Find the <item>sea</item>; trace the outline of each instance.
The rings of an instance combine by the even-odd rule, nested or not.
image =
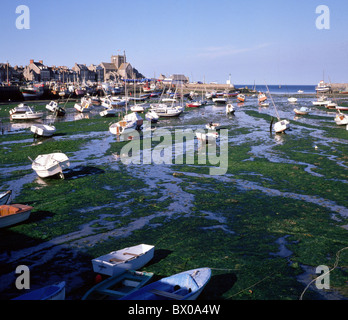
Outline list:
[[[303,93],[306,94],[315,94],[316,92],[315,87],[316,89],[316,85],[268,85],[269,91],[273,94],[291,94],[302,93],[297,91],[303,91]],[[252,90],[255,86],[256,91],[267,92],[267,88],[266,85],[241,85],[237,84],[236,83],[235,88],[243,88],[247,87]]]

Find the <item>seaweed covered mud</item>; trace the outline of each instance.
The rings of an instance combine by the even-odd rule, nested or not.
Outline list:
[[[163,118],[141,134],[134,134],[132,140],[120,139],[109,132],[109,126],[120,118],[101,118],[97,109],[83,115],[75,111],[72,103],[66,103],[67,115],[62,118],[49,119],[44,103],[32,103],[36,110],[45,111],[44,122],[54,122],[56,133],[49,139],[35,139],[30,131],[30,123],[9,121],[8,111],[13,105],[0,105],[2,132],[0,136],[0,191],[13,190],[11,202],[26,204],[34,207],[30,218],[25,222],[0,230],[0,298],[6,301],[21,294],[15,286],[17,265],[27,265],[30,269],[30,281],[33,288],[60,281],[66,281],[66,300],[80,299],[94,284],[96,275],[92,269],[91,259],[114,250],[142,243],[155,244],[155,256],[143,269],[161,277],[200,267],[210,267],[213,276],[199,299],[206,300],[248,300],[347,299],[348,225],[347,175],[348,159],[348,131],[334,122],[335,113],[322,107],[313,107],[311,95],[299,96],[297,105],[311,107],[312,111],[309,115],[296,116],[286,96],[276,95],[274,99],[281,117],[290,121],[291,129],[281,136],[270,130],[270,123],[275,115],[273,107],[259,107],[256,97],[248,96],[242,105],[233,100],[235,115],[226,115],[224,106],[208,104],[199,108],[188,108],[177,118]],[[70,167],[64,174],[65,179],[40,179],[31,168],[30,158],[59,150],[70,158]],[[210,122],[219,123],[221,127],[220,139],[207,146],[196,138],[195,132],[209,133],[205,126]],[[178,130],[190,130],[194,139],[175,140]],[[326,266],[330,271],[324,280],[314,281],[320,274],[318,266]],[[328,278],[329,286],[319,286]]]

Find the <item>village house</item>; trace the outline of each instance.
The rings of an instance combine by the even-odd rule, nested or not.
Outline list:
[[[96,74],[95,72],[90,70],[85,64],[79,64],[75,63],[75,66],[71,69],[76,72],[77,79],[79,82],[83,82],[92,81],[92,82],[96,81]]]
[[[39,62],[34,62],[33,58],[31,61],[30,59],[30,64],[24,68],[24,72],[23,73],[25,80],[30,81],[37,81],[39,82],[50,81],[50,77],[51,75],[50,71],[48,67],[44,65],[42,60],[39,60]]]

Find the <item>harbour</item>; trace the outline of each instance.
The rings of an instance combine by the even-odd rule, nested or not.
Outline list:
[[[273,98],[281,117],[290,120],[292,129],[285,134],[276,134],[270,130],[271,119],[275,116],[273,107],[260,107],[256,96],[249,95],[244,103],[238,103],[236,96],[228,99],[235,107],[234,115],[226,116],[225,105],[217,105],[212,102],[198,108],[186,108],[178,118],[162,118],[154,125],[152,134],[161,129],[171,136],[175,129],[205,129],[205,124],[212,121],[221,123],[228,131],[228,166],[225,175],[209,175],[210,163],[199,164],[196,157],[193,164],[186,162],[125,164],[117,158],[129,141],[122,141],[108,131],[108,126],[119,118],[102,118],[98,112],[104,108],[99,106],[86,113],[81,113],[73,108],[75,102],[66,102],[66,116],[55,118],[56,133],[50,138],[34,138],[29,130],[30,122],[9,121],[8,111],[16,104],[0,106],[1,122],[10,126],[0,137],[3,152],[1,163],[1,185],[12,190],[14,202],[27,203],[35,208],[26,222],[1,231],[1,243],[7,248],[1,255],[4,267],[1,273],[1,295],[3,299],[11,298],[19,292],[10,285],[16,280],[13,271],[16,265],[28,264],[32,266],[31,281],[37,285],[57,279],[67,281],[66,300],[80,299],[94,282],[96,274],[91,270],[91,259],[103,253],[132,244],[144,242],[153,244],[156,248],[153,263],[149,262],[146,271],[157,273],[182,271],[196,265],[205,265],[213,269],[212,285],[203,291],[199,299],[278,299],[281,291],[284,299],[298,299],[304,287],[301,283],[310,270],[327,259],[332,260],[345,242],[347,229],[346,223],[348,214],[345,192],[347,163],[347,130],[333,122],[335,112],[322,107],[312,107],[316,94],[299,95],[297,105],[311,107],[311,115],[295,116],[293,104],[288,102],[288,95],[273,93]],[[33,172],[28,156],[33,159],[38,155],[59,149],[69,155],[71,166],[64,174],[64,179],[42,179]],[[333,280],[333,288],[328,294],[313,290],[305,292],[309,299],[345,298],[344,275]],[[43,124],[50,114],[45,108],[47,101],[27,102],[44,113]],[[199,154],[200,141],[194,140],[194,155]],[[145,103],[145,109],[160,98],[152,98]],[[159,142],[151,142],[151,148],[155,149]],[[264,284],[256,284],[267,275]],[[126,109],[120,108],[121,118]],[[282,277],[282,284],[274,279]],[[341,98],[339,105],[347,103]],[[75,268],[69,267],[73,259]],[[251,290],[242,290],[254,285]],[[144,137],[140,142],[145,145]]]
[[[128,2],[87,0],[83,3],[62,1],[43,4],[5,2],[0,5],[4,47],[0,54],[0,301],[9,305],[15,300],[40,301],[63,300],[58,312],[67,313],[66,306],[78,301],[87,315],[92,308],[114,317],[114,309],[99,308],[101,301],[112,301],[119,317],[132,315],[203,314],[224,318],[254,304],[256,313],[269,312],[267,301],[278,303],[299,301],[301,307],[311,301],[347,301],[348,225],[348,89],[345,36],[347,3],[331,2],[325,5],[295,0],[285,4],[262,1],[236,2],[225,0],[213,3],[209,0]],[[16,308],[15,315],[27,317],[29,308]]]

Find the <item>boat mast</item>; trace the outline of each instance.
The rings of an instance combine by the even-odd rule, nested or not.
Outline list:
[[[273,105],[275,109],[278,121],[280,121],[280,118],[276,107],[272,97],[271,95],[268,87],[267,84],[265,84],[269,95],[271,99]]]

